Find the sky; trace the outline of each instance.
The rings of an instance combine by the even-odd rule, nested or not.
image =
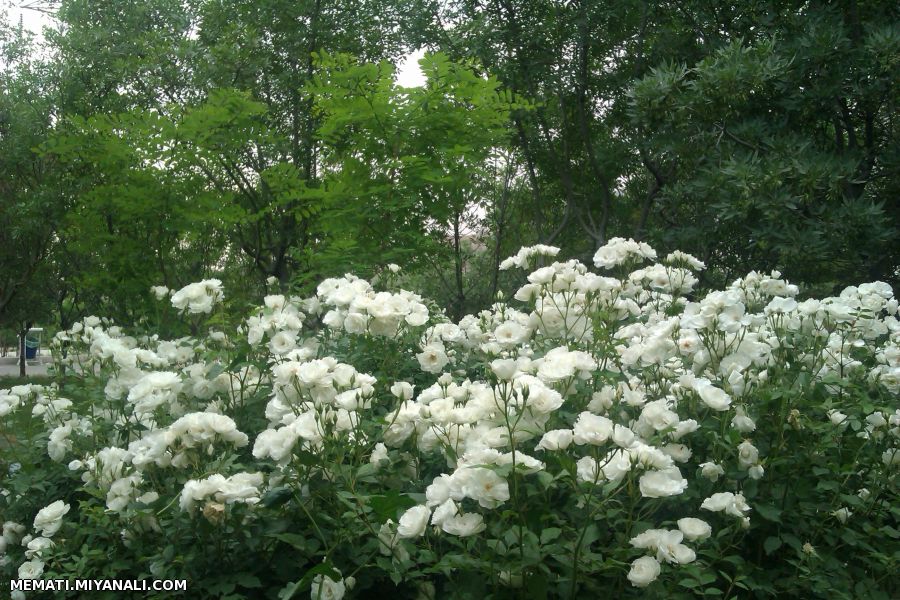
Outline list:
[[[18,23],[21,17],[23,25],[26,29],[39,34],[43,25],[49,25],[51,20],[49,16],[44,13],[38,11],[19,8],[19,5],[28,4],[30,0],[0,0],[0,8],[6,9],[8,21],[14,24]]]
[[[398,65],[397,78],[398,84],[405,87],[417,87],[425,84],[425,78],[421,71],[418,64],[418,60],[422,58],[425,52],[424,48],[408,54]]]
[[[43,26],[51,24],[52,18],[48,15],[39,11],[19,8],[22,5],[26,5],[35,0],[0,0],[0,7],[7,9],[7,18],[12,23],[17,24],[21,18],[23,27],[39,35]],[[415,50],[402,59],[398,65],[397,76],[397,84],[406,87],[417,87],[423,85],[425,81],[417,62],[424,54],[424,50]]]

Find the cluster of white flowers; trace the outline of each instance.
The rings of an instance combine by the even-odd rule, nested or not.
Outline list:
[[[192,283],[171,294],[171,305],[180,311],[187,311],[192,314],[210,313],[215,305],[221,302],[225,298],[221,280],[215,279],[210,279],[199,282]]]
[[[525,269],[529,267],[529,262],[533,257],[540,256],[545,256],[554,257],[559,253],[560,249],[556,247],[540,244],[521,248],[516,255],[507,258],[500,263],[499,270],[507,270],[515,267]]]
[[[270,424],[269,428],[260,433],[254,444],[253,455],[257,458],[270,458],[282,464],[290,461],[292,452],[300,439],[302,449],[314,449],[320,445],[326,435],[347,435],[349,439],[362,441],[354,431],[360,422],[360,412],[370,408],[376,379],[330,357],[305,361],[287,360],[274,365],[271,371],[273,395],[266,407],[266,416]]]
[[[305,315],[299,308],[297,299],[293,298],[289,299],[282,295],[269,295],[264,298],[264,306],[258,309],[257,313],[247,319],[246,326],[248,342],[253,346],[258,345],[267,335],[269,339],[269,349],[274,355],[281,356],[297,348],[299,332],[302,328]]]
[[[849,431],[877,449],[885,470],[900,466],[900,407],[883,404],[864,410],[844,402],[841,392],[848,380],[888,393],[900,391],[900,322],[897,301],[885,283],[846,288],[837,298],[798,301],[799,291],[776,273],[754,273],[698,298],[694,272],[705,267],[696,257],[677,252],[618,278],[595,274],[577,260],[555,261],[529,273],[514,298],[524,305],[515,308],[502,301],[457,323],[430,314],[423,299],[410,292],[377,292],[370,283],[349,275],[321,282],[314,297],[299,299],[273,294],[241,326],[235,343],[220,331],[201,340],[130,336],[104,319],[89,317],[59,334],[54,347],[72,349],[66,361],[90,377],[102,374],[104,392],[87,413],[52,386],[17,386],[0,392],[0,418],[30,414],[45,432],[47,456],[77,472],[89,492],[131,527],[159,527],[148,504],[175,505],[194,518],[199,512],[214,525],[236,512],[233,504],[255,506],[269,486],[296,484],[305,498],[312,478],[334,481],[345,464],[309,464],[339,446],[341,460],[368,462],[360,467],[359,479],[418,478],[409,494],[418,503],[367,530],[376,531],[383,553],[404,563],[411,543],[424,536],[473,537],[495,528],[516,502],[516,483],[568,481],[584,504],[598,493],[629,493],[635,503],[667,507],[653,527],[631,538],[628,578],[634,586],[644,587],[675,566],[694,562],[696,545],[709,537],[710,523],[684,515],[706,511],[713,523],[749,528],[751,509],[741,490],[747,480],[765,478],[770,444],[761,436],[771,415],[762,414],[757,403],[770,378],[792,368],[833,395],[815,416],[839,435]],[[34,518],[35,538],[14,523],[5,523],[2,545],[22,544],[27,559],[19,574],[37,578],[68,508],[60,500]],[[385,383],[334,357],[356,342],[409,345],[403,365],[417,364],[421,372],[393,374],[417,383],[388,379]],[[597,268],[636,267],[657,253],[644,243],[615,238],[593,256]],[[220,281],[192,284],[170,295],[181,312],[208,313],[223,297]],[[525,248],[502,264],[526,269],[535,257],[555,257],[559,249],[543,245]],[[313,592],[340,599],[353,582],[320,575],[313,580]],[[241,343],[259,366],[228,366],[223,354]],[[812,416],[785,410],[786,428],[800,429]],[[834,520],[845,523],[853,514],[846,506],[833,511]],[[243,426],[265,416],[267,428],[252,432]],[[158,485],[160,472],[178,482],[175,490]],[[163,287],[151,290],[160,299],[171,292]]]
[[[213,443],[220,442],[235,448],[240,448],[248,444],[248,436],[237,429],[235,422],[229,416],[208,412],[186,414],[167,427],[151,430],[142,437],[130,443],[128,447],[132,464],[139,468],[152,463],[162,467],[172,466],[178,468],[185,468],[199,455],[212,452]]]
[[[656,259],[656,252],[649,245],[643,242],[637,242],[633,240],[616,237],[609,240],[607,244],[597,250],[593,258],[594,265],[598,268],[607,269],[622,265],[631,260]]]
[[[14,412],[22,406],[31,402],[47,406],[49,402],[45,398],[45,392],[50,391],[47,387],[37,384],[26,384],[14,386],[8,389],[0,389],[0,418],[4,417]]]
[[[404,290],[395,293],[389,292],[376,292],[369,282],[350,275],[344,277],[327,279],[318,285],[315,300],[306,301],[308,305],[315,306],[317,312],[325,312],[321,322],[332,329],[353,334],[362,334],[367,333],[378,336],[393,337],[405,326],[417,327],[425,324],[429,318],[429,312],[420,295]]]
[[[632,470],[640,469],[638,488],[646,499],[681,495],[689,484],[677,464],[691,461],[693,453],[686,439],[697,430],[704,410],[722,414],[741,435],[756,431],[751,392],[768,381],[768,369],[783,359],[784,349],[792,348],[790,360],[817,367],[816,378],[864,370],[859,348],[872,349],[872,340],[888,338],[874,348],[877,365],[868,378],[893,390],[898,381],[898,309],[890,289],[881,283],[847,289],[837,299],[795,302],[798,289],[781,279],[779,273],[747,275],[723,291],[710,293],[695,302],[684,298],[698,282],[691,272],[706,266],[691,255],[672,252],[664,262],[634,271],[623,282],[591,274],[577,261],[557,262],[532,272],[515,297],[535,307],[529,315],[501,303],[459,322],[434,325],[425,333],[417,357],[423,371],[436,374],[464,361],[489,363],[500,387],[476,381],[456,381],[446,373],[414,399],[405,399],[390,416],[383,440],[387,447],[400,447],[413,436],[420,451],[452,447],[446,458],[457,470],[436,478],[426,493],[427,505],[409,510],[397,531],[400,538],[423,535],[426,521],[447,533],[446,517],[463,517],[462,501],[470,498],[483,508],[495,508],[509,499],[508,483],[484,465],[501,464],[487,452],[545,466],[514,448],[518,443],[540,435],[536,451],[572,453],[572,447],[607,446],[606,453],[577,458],[577,478],[584,483],[619,482]],[[629,381],[601,388],[570,428],[546,430],[546,415],[561,406],[579,378],[591,379],[598,368],[624,373]],[[618,357],[589,354],[562,346],[548,347],[548,340],[573,339],[576,345],[592,341],[591,315],[608,314]],[[651,247],[630,240],[614,239],[594,256],[597,267],[610,268],[657,257]],[[750,508],[741,493],[717,492],[702,503],[703,509],[737,517],[747,527]],[[746,436],[734,446],[732,464],[755,480],[765,476],[764,457]],[[896,419],[877,412],[870,415],[860,436],[879,438],[889,431],[896,440]],[[659,571],[659,556],[639,558],[634,568],[644,574],[633,581],[651,581]],[[702,477],[718,482],[728,464],[698,460]],[[798,345],[799,336],[826,339],[824,347]],[[525,266],[530,251],[507,260],[508,266]],[[653,367],[663,379],[651,384],[641,370]],[[887,449],[883,461],[893,465],[900,453]],[[539,408],[549,392],[556,395],[544,411]],[[521,427],[503,428],[508,416]],[[680,538],[683,532],[670,532],[670,539]],[[689,555],[674,545],[680,558]]]
[[[25,548],[24,555],[27,560],[20,564],[17,575],[19,579],[39,579],[44,572],[46,555],[55,547],[55,543],[52,539],[59,531],[62,526],[64,517],[71,509],[70,505],[61,500],[57,500],[41,509],[34,517],[33,526],[36,535],[26,534],[27,529],[24,525],[11,521],[3,522],[3,534],[0,538],[0,566],[7,564],[9,560],[7,553],[9,547],[18,544]]]
[[[651,552],[654,556],[647,556],[639,558],[632,562],[632,566],[627,578],[637,587],[645,587],[657,578],[661,571],[661,563],[680,564],[687,564],[692,562],[697,558],[694,550],[682,543],[685,539],[692,542],[702,541],[710,536],[712,529],[709,524],[702,520],[690,517],[677,520],[678,530],[649,529],[631,539],[630,543],[633,547]]]
[[[263,475],[259,473],[238,473],[229,477],[225,477],[220,474],[215,474],[207,478],[199,480],[192,479],[186,482],[182,491],[179,504],[182,510],[190,512],[194,510],[198,502],[203,502],[211,498],[219,503],[226,504],[241,503],[251,505],[258,503],[260,499],[260,488],[263,482]]]

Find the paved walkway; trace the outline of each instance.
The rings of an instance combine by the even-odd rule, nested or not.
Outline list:
[[[18,357],[0,357],[0,377],[10,376],[17,377],[19,373]],[[47,365],[52,362],[50,356],[42,356],[38,362],[34,361],[26,361],[26,375],[47,375]]]

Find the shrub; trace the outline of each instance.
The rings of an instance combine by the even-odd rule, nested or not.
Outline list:
[[[798,289],[778,277],[752,272],[725,289],[694,297],[700,261],[678,251],[643,269],[658,257],[648,245],[615,238],[594,257],[601,276],[574,259],[536,268],[513,298],[453,324],[415,293],[392,289],[390,272],[380,288],[352,276],[323,281],[311,299],[272,295],[235,329],[218,310],[225,294],[217,282],[200,282],[171,296],[196,331],[202,317],[214,324],[205,336],[163,340],[149,330],[130,335],[105,320],[90,316],[53,342],[70,374],[64,385],[18,385],[0,394],[3,441],[3,573],[6,577],[188,579],[190,597],[362,597],[386,592],[402,598],[579,597],[601,593],[619,597],[896,597],[897,537],[896,477],[900,454],[900,320],[891,288],[882,282],[848,288],[834,298],[798,300]],[[556,255],[556,248],[534,246],[505,261],[504,268],[526,268]]]

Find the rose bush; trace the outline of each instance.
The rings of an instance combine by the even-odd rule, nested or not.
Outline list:
[[[618,597],[897,597],[898,507],[894,505],[900,450],[900,324],[894,292],[882,282],[848,288],[835,298],[800,300],[798,289],[774,274],[751,273],[722,290],[696,294],[701,261],[677,251],[659,261],[652,247],[616,238],[596,253],[597,274],[576,260],[550,263],[558,248],[527,247],[503,263],[505,269],[534,267],[512,298],[453,323],[417,294],[349,276],[323,281],[312,298],[272,295],[236,325],[221,307],[226,294],[215,279],[172,292],[170,301],[186,320],[185,331],[209,330],[207,335],[162,339],[151,330],[129,332],[93,316],[55,338],[57,362],[70,374],[52,386],[24,385],[0,392],[3,532],[0,565],[4,577],[188,578],[190,597],[365,597],[379,593],[412,598],[578,597],[602,593]],[[152,292],[164,302],[170,290],[156,287]]]

